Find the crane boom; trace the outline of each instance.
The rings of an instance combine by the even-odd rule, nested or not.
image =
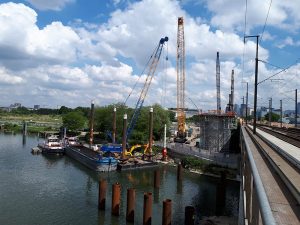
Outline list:
[[[166,38],[161,38],[153,56],[150,57],[150,61],[149,65],[147,69],[147,76],[141,92],[138,100],[136,104],[134,112],[128,127],[127,132],[127,140],[128,140],[135,125],[139,116],[142,107],[146,96],[157,67],[161,54],[164,43],[168,41],[168,37],[164,37]]]
[[[184,22],[183,17],[179,17],[178,19],[178,23],[177,44],[177,113],[178,129],[177,138],[181,140],[185,139],[185,112],[184,114],[185,106],[185,50],[184,29]]]

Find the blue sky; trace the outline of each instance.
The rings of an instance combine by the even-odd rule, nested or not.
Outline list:
[[[195,108],[190,99],[202,110],[216,109],[215,52],[220,51],[221,69],[221,98],[222,109],[225,109],[230,91],[230,80],[231,70],[235,69],[235,97],[234,102],[240,104],[242,96],[245,96],[245,82],[249,82],[249,105],[253,106],[254,62],[255,54],[255,39],[248,39],[244,45],[243,35],[261,35],[269,11],[265,28],[259,47],[259,59],[271,64],[259,63],[259,81],[268,77],[284,68],[290,68],[274,77],[280,80],[263,82],[258,88],[258,106],[267,106],[269,97],[273,97],[273,106],[279,109],[279,100],[283,99],[283,109],[293,109],[294,90],[300,86],[299,75],[300,42],[299,38],[300,18],[300,4],[292,0],[281,1],[257,0],[184,0],[180,1],[166,0],[145,0],[141,1],[125,0],[41,0],[7,1],[0,0],[0,92],[0,106],[7,106],[15,102],[31,107],[35,104],[55,108],[61,104],[69,107],[88,106],[93,99],[100,106],[124,101],[131,91],[134,84],[138,79],[138,86],[133,92],[128,102],[129,107],[135,105],[146,75],[141,75],[142,70],[161,37],[169,36],[168,51],[169,60],[165,61],[163,56],[145,102],[145,106],[158,103],[166,107],[176,107],[176,52],[177,18],[182,15],[185,21],[186,61],[186,107]],[[245,20],[246,4],[247,2],[246,27]],[[162,55],[168,54],[165,49]]]

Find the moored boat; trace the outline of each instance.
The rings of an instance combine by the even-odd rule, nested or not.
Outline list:
[[[42,153],[51,154],[64,154],[65,150],[62,142],[57,136],[52,135],[48,137],[47,137],[43,143],[39,143],[38,146],[42,151]]]
[[[65,148],[66,154],[67,155],[76,160],[80,162],[89,168],[94,170],[103,172],[116,170],[118,161],[113,155],[113,153],[109,152],[96,151],[81,144],[79,142],[67,141],[66,144]]]

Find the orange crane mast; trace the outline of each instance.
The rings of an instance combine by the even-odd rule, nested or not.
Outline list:
[[[177,46],[177,117],[178,125],[177,136],[175,139],[176,142],[185,142],[186,133],[185,126],[185,111],[184,113],[185,107],[185,50],[184,29],[184,22],[183,17],[179,17],[178,20]]]

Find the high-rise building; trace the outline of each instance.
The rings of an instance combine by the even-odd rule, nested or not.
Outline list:
[[[246,117],[246,104],[241,104],[240,109],[240,116],[242,117]]]
[[[34,110],[36,110],[40,109],[40,105],[34,105]]]

